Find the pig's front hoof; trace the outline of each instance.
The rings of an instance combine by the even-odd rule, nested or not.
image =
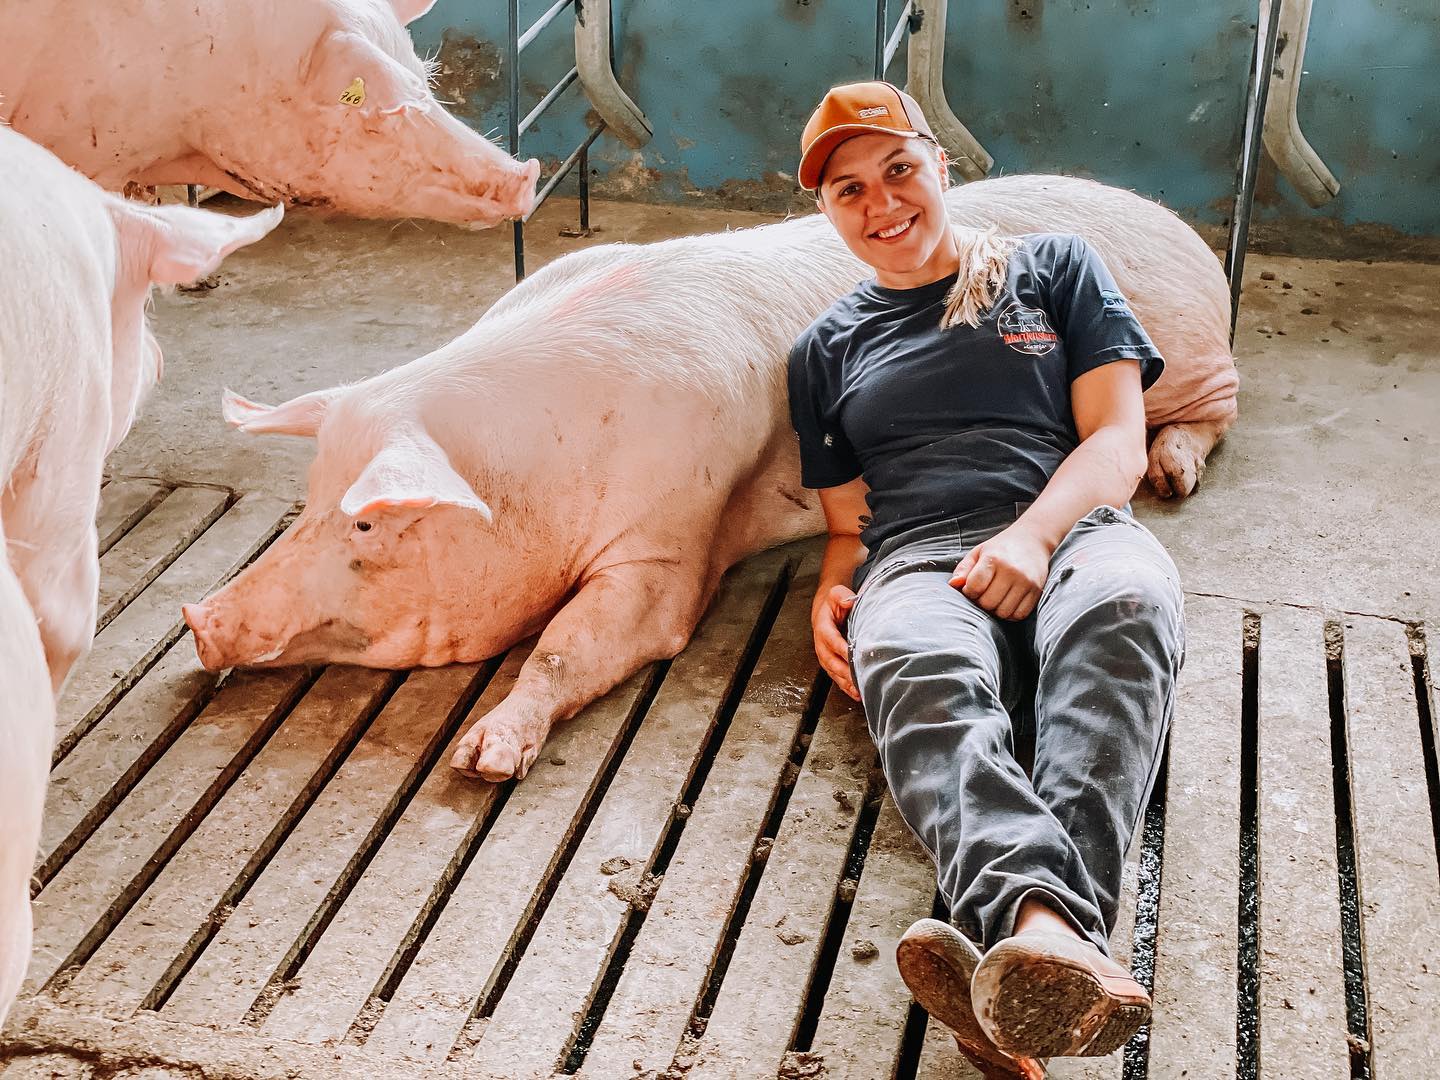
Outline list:
[[[1192,435],[1182,425],[1171,425],[1160,429],[1150,446],[1147,477],[1153,489],[1161,498],[1184,498],[1193,492],[1205,470],[1205,455]]]
[[[536,759],[543,739],[529,739],[522,732],[505,727],[489,726],[483,720],[476,723],[462,739],[452,757],[451,766],[465,775],[479,778],[491,782],[500,782],[512,778],[523,779]]]
[[[205,669],[212,672],[222,671],[228,665],[211,638],[210,613],[204,604],[182,605],[182,617],[192,632],[198,658]]]

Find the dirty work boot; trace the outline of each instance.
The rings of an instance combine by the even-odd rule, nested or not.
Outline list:
[[[982,958],[972,978],[972,1002],[980,1029],[1000,1049],[1014,1056],[1105,1056],[1122,1046],[1151,1016],[1150,996],[1122,966],[1102,955],[1094,945],[1065,934],[1031,929],[997,943]]]
[[[981,958],[979,949],[950,925],[934,919],[926,918],[917,921],[908,929],[897,946],[897,963],[901,974],[915,999],[930,1015],[951,1030],[962,1053],[981,1073],[985,1080],[1044,1080],[1046,1072],[1043,1062],[1029,1059],[1018,1060],[999,1050],[980,1028],[971,1005],[970,988],[973,974]]]

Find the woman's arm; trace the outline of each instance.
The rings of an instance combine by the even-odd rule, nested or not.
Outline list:
[[[1081,443],[1062,463],[1031,507],[1009,528],[970,551],[957,567],[951,583],[982,607],[1003,619],[1024,619],[1033,610],[1043,588],[1053,552],[1079,519],[1099,505],[1123,506],[1133,494],[1146,468],[1145,421],[1139,362],[1122,360],[1104,364],[1077,377],[1071,384],[1072,411]]]
[[[841,628],[856,597],[851,585],[855,571],[865,559],[866,550],[860,538],[861,531],[868,522],[868,507],[865,497],[869,490],[863,479],[858,478],[843,485],[819,490],[829,535],[820,570],[819,581],[811,612],[816,654],[823,668],[841,689],[855,700],[860,700],[848,664],[848,646]]]

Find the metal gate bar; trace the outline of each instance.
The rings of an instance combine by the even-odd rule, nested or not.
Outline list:
[[[520,118],[520,55],[563,10],[576,4],[576,0],[558,0],[528,28],[521,33],[519,23],[519,0],[508,0],[508,89],[509,93],[508,146],[511,155],[518,157],[520,138],[559,98],[579,77],[578,61],[542,98],[528,114]],[[530,211],[512,224],[516,282],[525,276],[524,247],[524,227],[567,174],[578,165],[580,172],[579,192],[580,204],[580,234],[589,232],[588,149],[607,124],[602,120],[563,162],[538,193]]]
[[[1249,75],[1241,154],[1237,168],[1235,197],[1225,259],[1225,270],[1230,287],[1231,307],[1230,337],[1233,343],[1236,322],[1261,148],[1265,111],[1274,67],[1281,4],[1271,3],[1268,20],[1257,19],[1256,36]]]
[[[876,79],[883,79],[900,50],[900,42],[908,30],[913,30],[920,21],[913,12],[914,0],[906,0],[900,10],[900,16],[886,40],[886,32],[890,19],[888,0],[876,0]]]
[[[887,38],[888,20],[888,0],[877,0],[875,46],[875,80],[883,80],[897,53],[902,39],[907,31],[913,31],[918,24],[918,19],[912,11],[914,0],[906,0],[895,26]]]

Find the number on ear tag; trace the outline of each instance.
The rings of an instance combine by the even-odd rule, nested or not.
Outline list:
[[[339,99],[341,103],[349,106],[356,107],[363,105],[365,98],[365,85],[363,79],[357,76],[352,82],[342,93]]]

